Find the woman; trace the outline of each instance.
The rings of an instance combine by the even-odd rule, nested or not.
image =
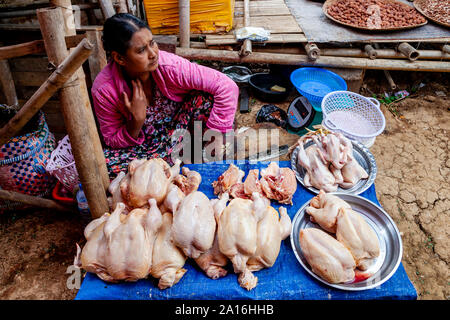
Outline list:
[[[203,121],[203,128],[215,130],[224,133],[233,129],[233,123],[236,110],[239,91],[237,86],[230,78],[216,70],[196,64],[176,55],[159,50],[150,30],[146,24],[131,14],[119,13],[105,20],[103,32],[103,46],[110,59],[108,64],[97,76],[92,87],[93,104],[103,138],[107,147],[104,151],[109,174],[112,179],[121,171],[125,171],[130,161],[136,158],[147,158],[160,157],[172,164],[170,155],[177,142],[171,142],[171,136],[176,129],[191,129],[194,121]]]

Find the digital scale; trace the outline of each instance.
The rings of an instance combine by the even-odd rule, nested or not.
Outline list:
[[[304,96],[300,96],[292,101],[288,109],[287,116],[288,123],[289,127],[292,131],[298,131],[306,127],[311,124],[314,118],[316,112],[308,100]]]

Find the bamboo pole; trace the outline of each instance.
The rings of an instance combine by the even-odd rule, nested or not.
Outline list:
[[[347,48],[339,48],[331,49],[321,49],[322,55],[327,56],[353,57],[368,57],[367,52],[359,49]],[[450,60],[450,54],[443,52],[439,50],[417,50],[419,54],[418,60],[426,59],[439,60]],[[375,53],[377,58],[401,59],[405,59],[405,55],[393,49],[375,49]]]
[[[110,183],[110,181],[106,165],[106,161],[104,155],[95,120],[91,106],[87,85],[86,84],[85,76],[82,66],[77,71],[77,76],[79,81],[82,97],[84,102],[83,105],[86,111],[86,121],[88,121],[88,128],[92,143],[94,147],[94,154],[96,159],[96,163],[100,171],[105,191],[106,191]],[[51,0],[51,4],[57,7],[60,7],[63,14],[65,28],[64,37],[72,36],[76,36],[75,20],[73,14],[71,0]],[[59,56],[56,52],[49,55],[49,59],[57,66],[66,56],[68,54],[61,50]],[[89,59],[93,60],[98,57],[97,55],[99,52],[97,38],[92,38],[90,39],[96,41],[90,43],[94,45],[93,53],[97,56],[90,55]],[[102,59],[99,59],[98,63],[102,63]],[[74,49],[70,48],[69,53]]]
[[[115,10],[112,4],[111,0],[98,0],[101,9],[105,19],[106,19],[116,14]]]
[[[405,42],[403,42],[397,47],[397,51],[398,51],[405,55],[410,61],[414,61],[418,59],[420,55],[420,53],[413,47],[409,44]]]
[[[250,39],[245,39],[241,47],[239,54],[242,56],[247,56],[252,53],[252,43]],[[244,0],[244,27],[248,27],[251,25],[250,14],[249,4],[249,0]]]
[[[92,141],[91,133],[95,128],[88,128],[93,125],[89,117],[87,108],[84,107],[84,101],[82,89],[76,76],[71,78],[71,85],[63,87],[60,91],[61,108],[72,148],[76,166],[90,209],[93,218],[97,218],[109,211],[102,174],[96,160],[95,145],[96,141]],[[64,32],[59,28],[64,22],[60,8],[45,8],[36,10],[49,61],[58,61],[67,56],[67,51]]]
[[[308,42],[305,46],[305,50],[309,58],[314,61],[321,56],[320,55],[320,50],[315,43],[310,43]]]
[[[3,90],[6,99],[6,103],[10,106],[16,109],[19,107],[18,99],[17,96],[14,81],[10,69],[9,65],[8,60],[0,60],[0,84]]]
[[[364,50],[368,57],[373,60],[377,58],[377,51],[372,46],[372,45],[367,44],[366,46],[365,44]]]
[[[53,200],[28,195],[13,191],[4,190],[0,190],[0,199],[5,200],[24,203],[25,204],[38,207],[57,210],[66,212],[67,211],[72,212],[76,210],[72,207],[63,205]]]
[[[180,0],[178,1],[179,7],[179,31],[180,47],[187,48],[191,47],[190,46],[190,0]]]
[[[245,57],[240,57],[238,53],[234,51],[220,50],[211,50],[187,48],[181,48],[177,47],[176,54],[189,59],[198,59],[239,63],[263,63],[325,67],[364,69],[398,70],[411,71],[449,72],[450,72],[450,63],[438,61],[419,61],[411,62],[403,60],[397,60],[379,59],[373,60],[362,58],[336,57],[322,56],[314,62],[310,61],[306,55],[286,54],[277,54],[258,52],[253,52],[253,54]]]
[[[0,129],[0,145],[4,144],[20,130],[42,107],[56,92],[60,88],[71,78],[76,71],[88,57],[91,54],[92,46],[85,38],[76,48],[57,68],[22,107],[17,113],[4,127]]]

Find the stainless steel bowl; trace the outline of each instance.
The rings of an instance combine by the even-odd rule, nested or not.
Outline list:
[[[317,228],[321,229],[319,225],[311,222],[309,216],[305,210],[309,205],[310,201],[304,204],[298,211],[293,219],[290,239],[292,248],[299,262],[302,266],[312,277],[329,286],[339,289],[351,291],[366,290],[379,286],[390,278],[394,274],[401,262],[403,249],[401,237],[398,229],[395,223],[383,209],[371,201],[361,196],[339,193],[332,193],[348,203],[354,211],[360,213],[377,234],[380,246],[380,255],[366,272],[372,274],[368,279],[358,282],[353,282],[338,284],[329,283],[314,273],[303,255],[300,245],[299,238],[300,230],[307,228]]]
[[[376,162],[374,157],[369,150],[361,143],[357,141],[352,140],[353,150],[353,155],[358,162],[366,171],[370,176],[366,179],[362,179],[357,182],[352,188],[346,189],[339,187],[336,192],[344,193],[349,194],[359,194],[363,192],[369,188],[374,182],[376,178],[377,170]],[[318,194],[320,190],[314,187],[309,187],[305,186],[304,182],[304,178],[306,171],[303,167],[299,165],[297,160],[299,149],[298,147],[294,149],[291,155],[291,168],[294,172],[298,181],[306,188],[312,192]],[[308,140],[304,145],[305,150],[309,147],[316,143],[312,140]]]

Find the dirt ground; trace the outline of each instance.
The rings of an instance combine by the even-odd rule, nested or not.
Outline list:
[[[429,299],[450,300],[450,294],[450,226],[450,162],[449,143],[450,119],[449,78],[447,74],[407,73],[391,72],[393,77],[402,90],[421,82],[426,85],[413,95],[389,106],[383,105],[382,109],[387,121],[385,132],[377,137],[375,144],[370,149],[376,159],[378,172],[375,184],[379,201],[396,223],[401,233],[404,249],[402,262],[418,294],[418,299]],[[0,299],[33,299],[46,300],[55,299],[70,300],[76,296],[77,289],[67,289],[68,274],[67,269],[72,263],[76,252],[75,243],[84,244],[83,225],[79,215],[41,210],[27,210],[0,214]],[[386,92],[386,81],[380,71],[366,72],[364,83],[365,94]],[[263,103],[251,98],[252,114],[237,115],[236,123],[241,126],[250,125],[250,119]],[[288,134],[284,136],[285,141],[295,141],[295,137]]]

